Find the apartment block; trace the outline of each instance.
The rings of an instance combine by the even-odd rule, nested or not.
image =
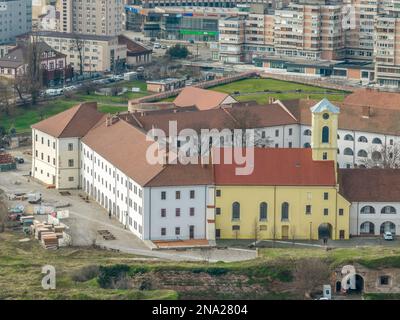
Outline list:
[[[2,0],[0,3],[0,45],[5,44],[11,43],[15,42],[16,35],[17,36],[31,31],[32,27],[32,0]]]
[[[67,56],[67,64],[70,64],[76,72],[80,71],[81,60],[82,60],[84,72],[108,72],[120,68],[125,64],[127,56],[127,44],[120,44],[117,36],[82,35],[70,33],[43,31],[35,33],[40,40],[45,42],[51,47]]]
[[[95,0],[61,0],[60,6],[62,21],[61,23],[63,32],[72,33],[87,34],[107,36],[115,36],[122,33],[124,22],[124,0],[103,0],[99,1]]]
[[[341,5],[331,5],[319,2],[315,4],[299,4],[293,3],[282,9],[275,11],[275,25],[274,29],[275,41],[275,54],[279,56],[318,60],[319,59],[330,60],[343,58],[345,51],[345,39],[342,27]]]
[[[220,20],[219,25],[220,60],[226,63],[237,63],[244,62],[244,55],[245,33],[245,28],[246,22],[243,17],[231,17],[224,19]]]
[[[377,17],[375,24],[375,34],[374,57],[376,73],[376,80],[378,85],[399,88],[400,86],[400,16],[394,12],[389,15],[382,15]]]

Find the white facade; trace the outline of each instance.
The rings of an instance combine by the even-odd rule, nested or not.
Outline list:
[[[366,164],[367,159],[371,159],[373,152],[378,151],[382,151],[382,147],[387,146],[400,145],[400,136],[388,135],[377,133],[372,133],[349,130],[338,129],[338,161],[340,168],[353,168],[355,165],[362,166]],[[271,142],[269,147],[288,148],[306,148],[311,147],[311,126],[297,124],[255,129],[260,137],[267,137]]]
[[[355,235],[376,236],[380,235],[384,232],[389,231],[395,234],[400,234],[400,202],[353,202],[350,208],[350,234]]]
[[[127,176],[117,168],[82,142],[82,162],[81,179],[83,190],[93,198],[103,207],[119,220],[124,226],[130,230],[137,236],[143,240],[145,239],[143,228],[143,207],[144,199],[143,188],[138,184]]]
[[[48,185],[53,185],[58,189],[75,189],[80,188],[79,179],[79,172],[80,168],[79,164],[80,154],[79,150],[80,142],[80,138],[62,138],[58,139],[39,130],[32,128],[32,168],[31,173],[33,177]]]
[[[134,234],[142,240],[166,240],[207,239],[207,227],[206,223],[207,205],[211,194],[206,186],[153,187],[143,187],[82,142],[82,160],[81,177],[82,189],[115,217],[122,224]],[[165,191],[165,200],[162,200],[162,195]],[[175,198],[179,192],[180,199]]]
[[[178,187],[150,187],[146,194],[149,196],[148,201],[148,207],[146,211],[149,218],[150,240],[170,240],[195,239],[206,239],[206,213],[208,198],[208,186],[180,186]]]

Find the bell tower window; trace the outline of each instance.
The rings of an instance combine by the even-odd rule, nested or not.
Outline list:
[[[329,127],[325,126],[322,129],[322,143],[329,143]]]

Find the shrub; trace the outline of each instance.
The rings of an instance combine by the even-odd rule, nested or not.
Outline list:
[[[114,285],[115,285],[117,281],[123,279],[127,274],[130,270],[129,266],[125,265],[115,265],[111,266],[102,266],[100,267],[100,271],[98,279],[98,282],[101,288],[110,288]]]
[[[205,271],[210,275],[216,276],[220,276],[228,273],[228,270],[224,268],[209,268]]]
[[[143,267],[137,266],[139,267],[134,267],[130,268],[129,273],[129,275],[134,276],[136,274],[142,274],[146,273],[150,271],[151,270],[147,267],[141,266]]]
[[[100,272],[99,267],[99,266],[94,265],[90,265],[82,268],[73,272],[71,275],[71,279],[76,282],[85,282],[94,278],[98,276]]]

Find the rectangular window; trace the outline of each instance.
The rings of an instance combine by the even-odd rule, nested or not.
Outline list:
[[[181,212],[180,208],[176,208],[175,213],[176,213],[176,217],[180,217]]]
[[[166,209],[164,208],[162,209],[161,210],[161,217],[166,217]]]
[[[279,130],[275,130],[275,137],[279,137]]]
[[[195,190],[191,190],[190,193],[190,199],[194,199],[195,197]]]
[[[311,212],[312,206],[310,205],[306,205],[306,212],[305,213],[309,215],[310,213],[311,215]]]
[[[343,216],[344,214],[344,209],[340,208],[339,211],[339,216]]]
[[[324,208],[324,215],[327,216],[329,212],[328,208]]]
[[[73,145],[74,144],[70,143],[68,145],[68,151],[73,151]]]
[[[166,236],[166,228],[161,228],[161,236]]]
[[[291,136],[293,132],[293,129],[291,128],[289,128],[289,136]]]
[[[175,235],[180,235],[180,227],[176,227],[175,230]]]
[[[181,198],[181,194],[180,191],[176,191],[176,198],[177,200]]]
[[[328,200],[329,198],[329,193],[328,192],[324,192],[324,200]]]
[[[380,276],[379,281],[381,286],[382,285],[389,285],[389,276]]]
[[[232,228],[233,231],[239,231],[240,230],[240,226],[238,225],[233,225]]]
[[[289,148],[292,148],[292,142],[289,142],[288,145]]]
[[[221,208],[217,207],[219,208],[216,208],[216,215],[220,215],[221,213]]]
[[[68,165],[69,167],[73,167],[74,165],[74,161],[75,160],[72,159],[68,160]]]
[[[221,197],[221,190],[216,190],[216,197]]]
[[[219,239],[221,236],[221,230],[220,229],[216,229],[216,234],[215,232],[216,239]]]
[[[326,152],[324,152],[323,155],[323,160],[327,160],[328,157]]]
[[[71,182],[75,181],[74,180],[74,177],[70,177],[67,179]]]
[[[161,193],[161,200],[166,200],[166,193],[167,192],[163,191]]]
[[[190,209],[190,216],[194,216],[195,214],[195,209],[196,208],[192,207]]]

